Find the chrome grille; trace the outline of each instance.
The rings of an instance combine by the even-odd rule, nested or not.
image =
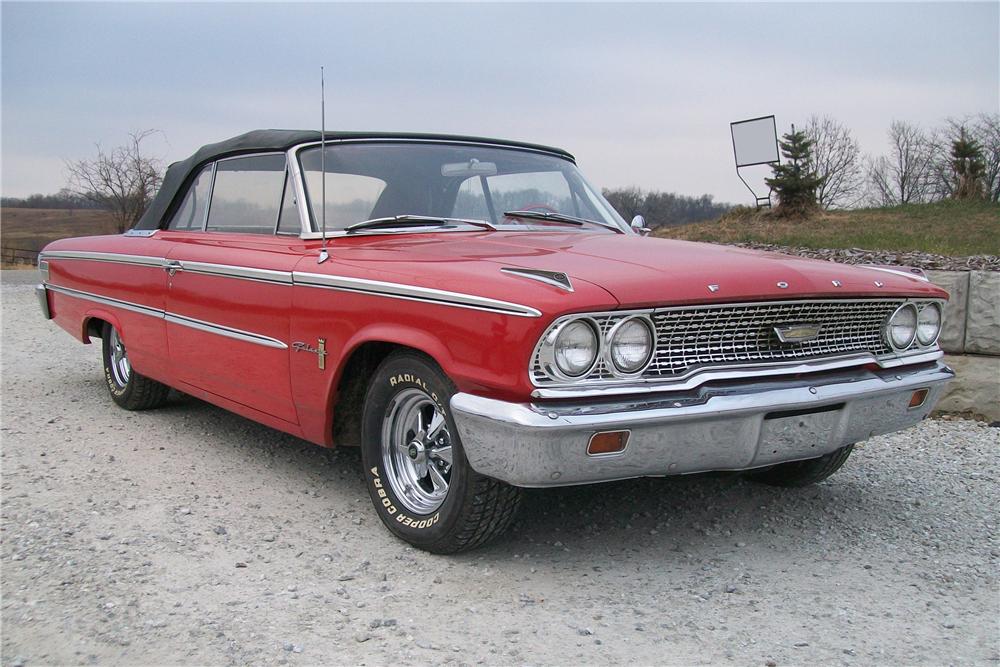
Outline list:
[[[878,357],[893,354],[881,335],[883,323],[906,299],[880,299],[777,302],[667,308],[654,310],[651,314],[657,333],[657,345],[653,359],[641,378],[647,380],[668,380],[680,378],[706,367],[758,364],[821,358],[868,352]],[[797,323],[819,324],[823,328],[815,339],[803,342],[781,342],[773,327]],[[542,370],[536,349],[531,376],[537,387],[559,385]],[[585,382],[623,381],[615,377],[601,360]],[[592,316],[605,334],[624,313],[603,313]]]

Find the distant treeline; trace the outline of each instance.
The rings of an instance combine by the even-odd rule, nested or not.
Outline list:
[[[669,227],[716,219],[731,209],[733,205],[714,202],[711,195],[704,195],[693,197],[664,192],[654,191],[645,192],[634,188],[604,189],[603,194],[625,220],[630,222],[635,215],[642,215],[650,228]]]
[[[0,197],[0,206],[7,208],[52,209],[101,209],[102,206],[80,195],[75,194],[64,189],[58,193],[46,195],[40,194],[33,194],[25,198],[11,197]]]
[[[692,197],[672,193],[653,191],[647,192],[634,188],[604,189],[603,194],[627,222],[637,215],[642,214],[650,228],[675,226],[716,219],[732,208],[732,205],[714,202],[711,195]],[[65,190],[55,194],[33,194],[25,198],[11,197],[0,197],[0,206],[7,208],[46,209],[102,209],[99,204]]]

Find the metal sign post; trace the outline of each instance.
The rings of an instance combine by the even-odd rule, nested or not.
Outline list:
[[[755,198],[758,209],[764,206],[771,208],[771,188],[765,196],[760,196],[749,184],[740,172],[740,168],[780,163],[780,157],[776,131],[775,115],[731,122],[731,131],[737,174],[740,179]]]

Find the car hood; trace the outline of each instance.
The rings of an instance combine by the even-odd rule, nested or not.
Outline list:
[[[627,235],[575,232],[495,232],[487,233],[451,233],[370,237],[368,241],[380,240],[377,246],[381,252],[404,252],[413,261],[443,262],[475,266],[487,262],[503,267],[524,268],[565,273],[575,283],[585,281],[604,289],[624,307],[644,307],[653,305],[819,297],[855,297],[922,296],[946,298],[946,293],[922,279],[890,270],[848,265],[726,246]],[[513,286],[529,279],[509,274],[502,274]],[[376,245],[365,243],[371,251]]]

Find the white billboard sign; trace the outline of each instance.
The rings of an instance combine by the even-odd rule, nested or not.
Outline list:
[[[748,166],[773,163],[779,161],[775,119],[774,115],[730,123],[737,168]]]

